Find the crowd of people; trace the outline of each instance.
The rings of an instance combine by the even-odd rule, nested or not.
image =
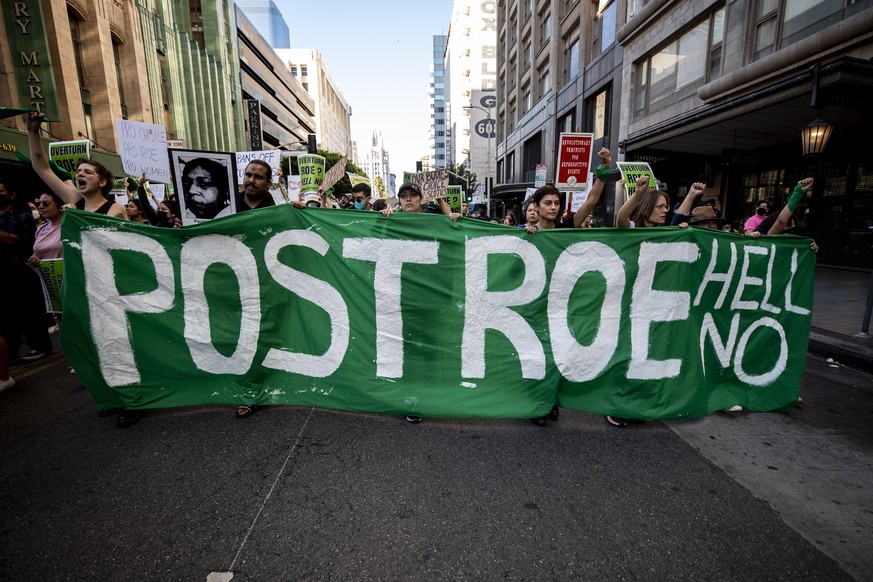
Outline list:
[[[48,189],[34,197],[20,196],[11,183],[0,177],[0,298],[7,307],[0,322],[0,392],[16,384],[9,374],[9,364],[19,360],[30,361],[46,357],[53,351],[46,315],[46,305],[37,269],[42,261],[62,258],[60,227],[64,209],[74,208],[166,228],[182,228],[179,200],[171,195],[153,206],[148,180],[130,181],[127,204],[120,204],[109,194],[114,182],[110,170],[89,158],[80,160],[72,180],[53,172],[40,140],[41,115],[30,113],[27,122],[33,169]],[[718,229],[757,237],[791,231],[795,211],[814,185],[812,177],[798,182],[784,207],[772,213],[767,200],[756,201],[754,215],[748,218],[738,232],[718,211],[713,199],[705,200],[706,183],[694,182],[683,200],[674,205],[670,224],[684,228],[691,227]],[[556,228],[591,228],[591,219],[612,171],[611,151],[604,147],[598,154],[601,163],[595,169],[595,180],[585,200],[575,212],[562,211],[562,193],[552,184],[540,187],[522,205],[520,221],[513,210],[507,210],[501,224],[531,233]],[[441,214],[455,221],[463,217],[495,222],[482,204],[471,214],[465,201],[461,213],[453,212],[443,198],[427,203],[419,185],[409,182],[398,188],[396,205],[374,196],[366,182],[354,185],[350,193],[336,195],[320,190],[290,203],[301,208],[315,207],[379,212],[387,218],[398,212]],[[616,228],[655,227],[665,225],[671,210],[668,193],[650,186],[650,177],[643,175],[615,217]],[[237,213],[275,205],[270,191],[274,177],[271,165],[257,159],[247,165],[233,201]],[[223,211],[209,201],[221,199],[226,208],[230,197],[208,190],[215,187],[202,174],[202,164],[193,164],[184,171],[190,187],[204,191],[188,200],[186,211],[218,218]],[[101,415],[116,414],[116,426],[127,427],[139,421],[146,413],[141,409],[102,410]],[[248,418],[259,408],[252,404],[239,404],[235,417]],[[530,419],[537,426],[545,426],[548,419],[557,420],[560,412],[556,405],[547,416]],[[609,416],[605,417],[612,426],[623,427],[638,421]],[[421,417],[410,415],[405,419],[412,423],[421,422]],[[20,355],[22,345],[30,350]]]

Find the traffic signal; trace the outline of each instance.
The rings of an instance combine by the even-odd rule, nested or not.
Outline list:
[[[420,161],[416,161],[416,171],[417,173],[421,173],[422,171],[422,161],[418,160]]]
[[[308,147],[307,149],[309,154],[317,154],[316,135],[314,134],[308,134]]]
[[[472,193],[465,193],[465,201],[469,203],[471,203],[473,198]]]

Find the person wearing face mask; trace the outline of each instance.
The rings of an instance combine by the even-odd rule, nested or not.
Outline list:
[[[743,230],[746,235],[749,235],[758,228],[769,212],[769,205],[767,201],[763,200],[759,200],[756,204],[755,214],[747,219],[744,225]]]
[[[351,194],[353,202],[353,206],[355,210],[369,210],[370,206],[371,190],[370,186],[364,183],[360,183],[352,187]]]
[[[11,360],[18,360],[22,336],[31,350],[20,359],[25,360],[36,360],[51,354],[53,349],[46,322],[46,309],[39,276],[27,263],[32,254],[35,235],[35,221],[25,201],[19,197],[6,180],[0,179],[0,305],[4,306],[0,314],[0,333],[7,341]]]

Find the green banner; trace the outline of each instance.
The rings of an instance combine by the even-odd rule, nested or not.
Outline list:
[[[470,219],[453,222],[443,215],[361,212],[351,221],[345,212],[282,205],[180,229],[162,229],[75,210],[66,212],[61,226],[66,266],[62,343],[74,368],[102,409],[120,405],[146,408],[214,404],[279,404],[438,417],[533,417],[547,414],[553,405],[595,413],[645,419],[697,417],[737,404],[756,412],[790,407],[799,395],[810,327],[815,256],[805,238],[788,235],[756,239],[712,230],[671,228],[522,230]]]

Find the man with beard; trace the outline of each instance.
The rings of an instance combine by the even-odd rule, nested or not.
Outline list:
[[[276,204],[269,190],[272,184],[272,167],[262,160],[254,160],[247,165],[243,176],[242,189],[237,196],[237,213],[258,208],[264,208]]]

